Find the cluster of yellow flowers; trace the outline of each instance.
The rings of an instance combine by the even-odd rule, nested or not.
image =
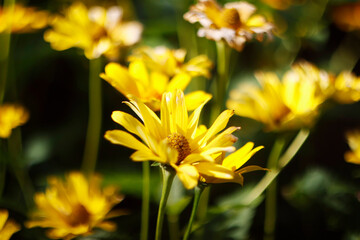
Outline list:
[[[311,127],[319,112],[319,108],[324,101],[331,98],[340,103],[353,103],[360,100],[359,95],[359,78],[352,73],[345,71],[341,73],[336,77],[332,74],[318,68],[312,64],[305,61],[292,65],[292,69],[286,72],[281,81],[275,73],[267,72],[258,72],[256,76],[261,85],[261,88],[251,83],[240,84],[238,88],[230,92],[230,98],[227,102],[227,107],[234,110],[237,115],[254,119],[265,124],[267,130],[271,131],[275,130],[298,129],[302,127]]]
[[[124,102],[138,118],[126,112],[114,111],[110,117],[126,130],[107,130],[104,137],[112,143],[124,146],[136,151],[129,157],[134,161],[154,161],[163,167],[176,173],[186,189],[192,189],[197,186],[218,183],[232,182],[243,184],[243,174],[248,172],[267,169],[254,165],[242,167],[254,154],[263,148],[249,141],[237,150],[233,145],[238,139],[233,133],[241,128],[235,126],[227,127],[230,118],[235,114],[262,122],[268,131],[281,131],[312,126],[319,114],[319,109],[324,102],[331,98],[340,103],[353,103],[360,100],[360,78],[347,71],[342,72],[337,76],[320,69],[310,63],[302,62],[295,64],[280,78],[273,72],[257,72],[256,77],[260,85],[242,84],[236,89],[231,91],[226,110],[220,113],[209,128],[201,124],[200,117],[205,104],[210,101],[212,95],[201,90],[184,94],[185,89],[195,77],[210,78],[213,65],[206,55],[201,55],[185,61],[186,51],[182,49],[172,50],[162,46],[153,48],[147,47],[138,47],[128,58],[128,67],[112,61],[108,63],[100,76],[129,100]],[[45,31],[44,38],[56,50],[63,50],[75,47],[82,49],[87,59],[95,59],[104,56],[111,60],[118,59],[122,48],[132,46],[140,41],[143,25],[136,21],[124,22],[122,8],[115,6],[107,9],[98,6],[89,8],[82,3],[76,1],[60,15],[50,17],[48,13],[17,5],[11,8],[0,10],[0,32],[7,32],[21,33],[43,28],[49,24],[52,28]],[[125,211],[115,211],[111,209],[123,199],[114,187],[100,188],[100,176],[92,175],[86,177],[82,173],[72,172],[67,175],[65,181],[55,177],[49,178],[49,186],[44,193],[36,193],[35,198],[37,209],[26,224],[28,228],[38,227],[49,228],[47,236],[52,239],[71,239],[92,234],[95,227],[114,232],[116,226],[109,218],[125,214]],[[264,16],[257,14],[255,6],[246,2],[230,2],[221,7],[215,0],[199,0],[183,17],[191,23],[200,23],[201,27],[198,31],[198,36],[217,41],[222,41],[239,52],[243,49],[246,42],[254,38],[260,41],[266,36],[271,38],[274,26],[266,20]],[[24,124],[29,119],[29,113],[22,106],[11,104],[2,104],[0,108],[0,138],[9,138],[13,129]],[[349,132],[347,138],[351,150],[345,154],[346,161],[360,164],[360,132]],[[8,212],[0,209],[0,239],[8,239],[21,228],[8,218]]]
[[[105,68],[105,73],[99,75],[125,96],[133,96],[138,98],[149,106],[152,110],[157,111],[160,109],[160,101],[164,92],[170,92],[176,89],[185,90],[193,77],[200,76],[209,77],[212,64],[210,60],[204,55],[198,56],[184,63],[186,53],[183,49],[173,50],[163,47],[149,48],[151,47],[142,47],[134,50],[134,54],[129,57],[130,64],[128,68],[124,67],[117,63],[109,63]],[[186,102],[189,109],[193,110],[211,95],[202,91],[196,91],[186,95]]]

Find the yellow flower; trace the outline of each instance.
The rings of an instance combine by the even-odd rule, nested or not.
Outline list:
[[[106,220],[111,217],[122,215],[124,213],[111,211],[112,207],[121,201],[123,197],[116,194],[116,187],[107,187],[102,190],[100,186],[101,179],[97,176],[92,176],[88,181],[81,173],[73,172],[66,176],[65,182],[58,178],[54,177],[49,178],[49,186],[44,193],[37,193],[35,196],[35,201],[38,209],[32,214],[32,219],[25,224],[29,228],[35,227],[50,228],[47,233],[47,236],[52,239],[71,239],[77,236],[84,236],[92,234],[93,228],[101,228],[108,231],[114,231],[116,227],[115,223]]]
[[[175,169],[179,178],[187,189],[193,188],[198,184],[199,174],[195,165],[203,161],[214,161],[212,155],[218,153],[226,151],[233,151],[234,147],[230,146],[238,139],[231,134],[239,128],[235,127],[231,127],[218,134],[222,130],[226,127],[229,119],[233,114],[233,110],[226,110],[220,114],[213,124],[208,130],[203,127],[198,128],[198,124],[201,111],[205,103],[201,104],[189,117],[183,93],[180,89],[176,91],[164,93],[162,97],[161,105],[160,118],[143,103],[136,98],[126,103],[136,114],[141,120],[141,122],[129,114],[119,111],[114,111],[112,115],[112,119],[123,127],[128,131],[118,130],[106,131],[105,138],[114,144],[119,144],[137,151],[131,155],[132,161],[155,161],[165,165],[168,165]],[[130,133],[139,137],[143,141],[141,142]]]
[[[345,152],[345,154],[344,156],[346,161],[350,163],[359,164],[360,164],[360,130],[356,130],[348,132],[346,134],[347,141],[350,148],[350,151]]]
[[[26,7],[19,4],[17,4],[12,7],[0,8],[0,33],[8,31],[14,33],[26,33],[35,31],[43,28],[47,26],[49,19],[49,14],[45,11],[38,11],[34,8],[30,7]]]
[[[215,161],[215,163],[211,162],[200,162],[199,164],[195,165],[200,174],[200,181],[207,183],[216,183],[235,182],[243,185],[243,178],[242,174],[248,172],[259,170],[267,170],[259,166],[254,165],[248,166],[241,168],[256,152],[263,148],[263,146],[260,146],[253,149],[254,143],[249,142],[233,153],[224,158],[224,153],[219,154]],[[213,173],[216,172],[216,174]]]
[[[271,32],[273,28],[272,24],[268,23],[264,17],[258,14],[254,15],[256,10],[255,6],[249,3],[240,1],[241,2],[236,2],[226,3],[223,8],[218,5],[216,1],[212,0],[200,0],[197,4],[190,7],[190,11],[184,14],[184,19],[192,23],[199,22],[202,26],[198,32],[198,37],[204,37],[216,41],[225,40],[228,45],[238,51],[242,50],[245,43],[255,37],[257,40],[261,41],[266,33],[270,37],[272,36]]]
[[[23,107],[19,105],[11,104],[2,104],[4,105],[0,105],[0,138],[8,138],[11,134],[12,129],[13,129],[26,123],[29,117],[27,110]]]
[[[137,60],[143,60],[148,68],[152,71],[160,72],[170,77],[172,77],[180,73],[186,73],[193,77],[200,76],[204,76],[208,78],[211,76],[210,71],[212,67],[212,63],[206,55],[200,55],[189,60],[188,62],[184,63],[186,54],[186,51],[183,49],[178,49],[174,50],[161,46],[153,48],[147,47],[141,47],[134,50],[134,54],[129,57],[130,62]]]
[[[75,47],[83,49],[86,57],[89,59],[99,58],[102,54],[109,58],[117,58],[121,47],[127,47],[133,45],[139,41],[142,33],[142,25],[138,22],[134,21],[128,22],[123,22],[122,19],[123,12],[120,7],[114,6],[107,9],[97,6],[88,9],[85,5],[80,2],[75,2],[66,11],[64,16],[59,16],[55,17],[51,24],[53,28],[44,33],[44,39],[49,42],[54,49],[60,51]]]
[[[128,68],[116,63],[109,63],[105,68],[105,73],[99,75],[125,96],[132,95],[138,98],[148,105],[152,110],[156,111],[160,109],[160,103],[163,92],[170,92],[176,89],[184,90],[195,76],[201,76],[210,77],[209,71],[212,64],[206,56],[202,55],[191,59],[184,64],[184,60],[186,52],[183,50],[172,50],[162,47],[153,49],[145,47],[137,50],[134,55],[130,57],[130,63]],[[189,110],[193,110],[211,95],[201,91],[196,91],[186,95],[186,103]]]
[[[265,124],[268,130],[298,129],[304,126],[308,127],[312,125],[318,113],[318,106],[326,100],[330,93],[329,86],[330,76],[309,63],[303,63],[295,65],[284,75],[282,81],[273,73],[258,73],[256,76],[263,88],[251,85],[239,86],[239,89],[231,91],[230,98],[227,102],[227,107],[235,110],[235,113],[241,116],[252,118]]]
[[[336,6],[332,9],[332,18],[336,25],[341,29],[345,31],[356,31],[360,30],[360,21],[359,17],[360,13],[360,2],[354,2],[350,3],[347,3]]]
[[[0,209],[0,240],[9,240],[14,233],[19,231],[20,229],[20,227],[15,221],[8,219],[8,211],[3,209]]]
[[[333,96],[335,100],[341,103],[347,104],[348,103],[352,103],[356,102],[360,100],[360,77],[357,77],[352,73],[348,71],[343,71],[345,72],[340,73],[335,80],[334,85],[334,94]]]

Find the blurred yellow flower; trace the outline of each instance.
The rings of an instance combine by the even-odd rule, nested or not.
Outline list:
[[[187,73],[192,77],[203,76],[209,78],[211,77],[210,71],[212,67],[212,63],[206,55],[200,55],[191,59],[185,63],[186,50],[182,49],[170,49],[163,46],[160,46],[153,48],[145,46],[135,49],[133,54],[129,57],[129,61],[132,62],[138,60],[144,61],[146,66],[152,71],[160,72],[170,77],[172,77],[180,73]]]
[[[347,151],[344,156],[346,161],[350,163],[359,164],[360,164],[360,130],[353,130],[355,131],[350,131],[346,133],[346,136],[348,144],[350,148],[350,151]]]
[[[261,15],[255,14],[256,8],[254,5],[243,1],[226,3],[223,8],[217,4],[217,2],[213,0],[199,0],[197,4],[190,7],[190,11],[184,14],[184,19],[192,23],[198,22],[203,26],[198,31],[198,36],[207,38],[216,41],[225,40],[228,45],[238,51],[242,50],[246,41],[248,41],[255,37],[257,40],[262,41],[264,35],[272,36],[273,25],[266,21],[265,17]]]
[[[304,127],[310,127],[318,114],[318,108],[328,97],[330,93],[328,89],[330,85],[331,77],[325,72],[308,63],[301,63],[293,66],[292,69],[285,73],[281,81],[275,73],[258,73],[256,76],[262,87],[262,88],[252,85],[240,85],[239,88],[230,92],[230,98],[227,102],[228,109],[234,109],[236,114],[242,116],[251,118],[261,122],[266,125],[267,130],[275,130],[294,129]]]
[[[360,2],[352,2],[350,3],[346,3],[333,7],[332,12],[332,18],[336,25],[341,29],[345,31],[351,31],[360,30]]]
[[[35,31],[43,28],[47,26],[49,20],[49,16],[48,12],[44,11],[38,11],[34,8],[30,7],[26,7],[19,4],[17,4],[12,7],[0,8],[0,33],[6,32],[6,31],[14,33],[26,33]]]
[[[4,105],[0,105],[0,138],[8,138],[11,134],[12,129],[13,129],[26,123],[29,117],[29,114],[25,108],[19,105],[13,104],[2,104]]]
[[[99,6],[95,6],[88,9],[82,2],[74,2],[65,12],[65,16],[56,16],[51,23],[53,29],[46,31],[44,35],[44,39],[49,42],[54,49],[60,51],[75,47],[83,49],[86,57],[89,59],[99,58],[102,54],[109,58],[114,59],[118,57],[120,48],[133,45],[140,40],[143,27],[140,23],[135,21],[125,22],[122,21],[123,10],[119,6],[114,6],[107,9]]]
[[[60,179],[55,177],[48,178],[49,186],[44,193],[37,193],[34,198],[37,208],[26,225],[29,228],[35,227],[50,228],[47,232],[47,236],[52,239],[63,239],[68,240],[80,236],[91,235],[94,228],[101,228],[108,231],[114,231],[116,228],[116,224],[106,219],[124,214],[122,211],[115,212],[111,210],[113,206],[122,201],[123,197],[116,194],[116,188],[111,186],[107,187],[102,190],[100,186],[101,181],[100,177],[94,175],[87,180],[81,173],[73,172],[66,175],[66,182]]]
[[[352,103],[356,102],[360,100],[360,77],[356,77],[354,74],[349,71],[344,71],[337,76],[334,83],[334,91],[333,95],[334,99],[340,103],[349,104],[347,103]]]
[[[154,111],[160,110],[160,101],[164,92],[170,92],[176,89],[185,90],[193,77],[200,76],[210,77],[210,69],[212,65],[211,61],[204,55],[198,56],[184,63],[186,51],[182,50],[171,50],[164,47],[158,47],[153,49],[148,47],[144,47],[135,51],[135,54],[129,57],[130,63],[128,68],[116,63],[109,63],[105,68],[105,73],[99,75],[125,96],[132,95],[140,99]],[[211,96],[211,95],[202,91],[195,91],[185,96],[185,100],[189,111],[194,109]]]
[[[213,124],[208,130],[203,127],[198,128],[198,124],[201,111],[206,102],[202,103],[189,117],[185,102],[184,93],[180,90],[175,90],[177,91],[164,93],[162,97],[160,114],[160,118],[143,103],[136,98],[126,103],[136,114],[141,119],[142,123],[129,114],[119,111],[114,111],[112,115],[112,119],[123,127],[128,131],[118,130],[111,130],[106,132],[105,138],[114,144],[119,144],[137,151],[131,155],[132,160],[137,161],[155,161],[170,166],[175,169],[179,178],[187,189],[194,188],[198,183],[199,177],[199,173],[195,165],[200,162],[207,161],[214,162],[213,155],[214,154],[226,151],[233,151],[234,147],[230,146],[238,139],[231,134],[239,128],[235,127],[231,127],[218,134],[222,130],[225,128],[230,118],[233,114],[233,110],[226,110],[220,114]],[[139,137],[143,141],[141,142],[130,133]]]
[[[235,182],[243,185],[243,178],[242,174],[248,172],[259,170],[267,170],[259,166],[254,165],[248,166],[241,168],[255,153],[263,148],[263,146],[260,146],[253,149],[254,143],[249,142],[235,152],[231,154],[224,158],[224,153],[219,154],[215,161],[215,163],[211,162],[200,162],[199,164],[195,165],[198,170],[200,174],[200,181],[207,183],[216,183]],[[212,173],[215,172],[216,174]]]
[[[3,209],[0,209],[0,240],[9,240],[14,233],[19,231],[20,229],[20,227],[15,221],[8,219],[8,211]]]

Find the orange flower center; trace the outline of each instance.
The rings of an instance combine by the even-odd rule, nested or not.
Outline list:
[[[171,148],[175,149],[178,151],[178,155],[177,164],[178,164],[183,160],[191,153],[191,149],[186,137],[181,134],[177,133],[173,133],[169,135],[168,134],[167,139],[169,144]]]
[[[241,23],[239,14],[237,10],[235,9],[225,9],[221,12],[219,21],[222,27],[225,27],[235,29],[240,27]]]
[[[76,226],[84,224],[88,224],[88,223],[90,219],[90,215],[89,213],[83,205],[79,204],[78,205],[74,207],[72,214],[69,216],[68,221],[69,225],[74,226]]]

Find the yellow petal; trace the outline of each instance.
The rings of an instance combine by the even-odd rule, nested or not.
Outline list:
[[[254,149],[252,149],[255,143],[249,142],[235,152],[226,157],[223,162],[222,165],[234,171],[239,168],[244,164],[258,151],[264,147],[262,146],[257,147]]]
[[[167,88],[167,91],[172,92],[177,89],[183,90],[187,87],[191,80],[191,76],[189,74],[185,73],[180,73],[176,75],[171,79]]]
[[[225,110],[220,114],[213,124],[209,129],[202,140],[201,141],[200,145],[207,143],[208,140],[220,131],[225,128],[231,116],[233,116],[234,112],[233,110]]]
[[[195,91],[185,95],[185,100],[188,111],[191,111],[197,108],[204,103],[209,101],[211,99],[212,95],[207,93],[203,91]]]
[[[261,170],[265,171],[269,171],[268,169],[260,167],[261,166],[252,165],[251,166],[247,166],[238,170],[237,172],[236,170],[236,173],[241,174],[249,172]]]
[[[120,130],[110,130],[105,132],[105,138],[111,142],[111,143],[121,145],[135,150],[144,151],[146,152],[148,149],[148,147],[147,147],[133,136],[130,134],[124,131]]]
[[[209,162],[202,162],[197,165],[196,166],[196,167],[201,175],[222,179],[233,179],[234,177],[234,172],[218,164]]]
[[[179,166],[173,165],[172,165],[175,169],[177,173],[177,175],[183,184],[186,189],[192,189],[197,186],[199,177],[199,174],[197,170],[194,166],[186,164],[184,164]]]
[[[137,60],[132,62],[129,65],[129,73],[133,78],[137,80],[138,83],[142,86],[144,91],[148,90],[147,89],[150,85],[150,80],[149,76],[148,71],[143,61]]]
[[[106,65],[105,70],[105,75],[104,73],[100,74],[100,77],[104,79],[125,96],[129,94],[135,95],[136,96],[140,96],[139,91],[136,84],[134,84],[135,79],[132,78],[127,69],[119,64],[115,63],[110,63]]]

